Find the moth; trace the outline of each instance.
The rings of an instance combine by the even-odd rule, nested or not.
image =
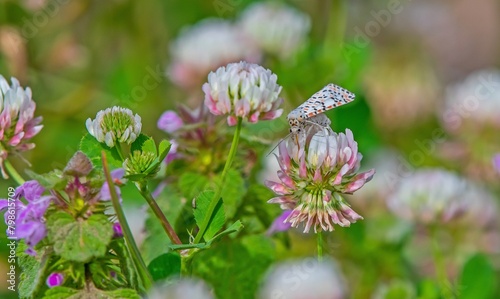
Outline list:
[[[314,94],[307,100],[288,114],[287,119],[290,126],[290,134],[295,136],[311,126],[318,126],[322,128],[330,128],[331,121],[323,113],[334,108],[347,104],[353,101],[355,97],[355,94],[339,86],[330,83],[322,89]]]

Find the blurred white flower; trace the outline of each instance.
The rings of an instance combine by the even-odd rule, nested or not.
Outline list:
[[[150,299],[184,299],[188,298],[193,299],[215,299],[207,285],[201,280],[185,279],[180,279],[182,280],[175,281],[164,286],[155,287],[151,292],[148,297]]]
[[[465,223],[485,226],[496,217],[496,209],[491,205],[494,205],[494,201],[488,192],[474,185],[470,182],[450,172],[440,169],[425,169],[417,171],[411,175],[401,180],[394,193],[388,199],[388,208],[397,216],[404,219],[425,224],[440,223],[444,223],[459,218],[462,220],[470,219]]]
[[[290,58],[303,45],[310,30],[311,24],[309,16],[291,7],[276,3],[267,2],[267,3],[256,3],[248,7],[243,13],[239,21],[242,30],[260,47],[267,52],[275,55],[282,59]]]
[[[275,266],[269,273],[262,287],[259,298],[264,299],[339,299],[347,298],[342,276],[334,262],[328,259],[318,262],[316,259],[311,258],[299,261],[287,262]]]
[[[243,60],[256,63],[260,61],[261,53],[246,36],[239,29],[229,22],[221,19],[206,19],[182,31],[178,38],[173,42],[170,49],[172,61],[168,71],[171,80],[176,84],[184,88],[190,88],[195,87],[203,82],[209,72],[229,63]]]
[[[441,114],[443,125],[449,132],[454,133],[460,132],[467,133],[485,127],[492,126],[493,128],[500,129],[500,70],[487,69],[478,71],[470,75],[463,81],[449,86],[446,91],[445,105]]]

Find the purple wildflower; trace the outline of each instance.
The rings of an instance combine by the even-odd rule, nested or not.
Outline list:
[[[44,189],[37,181],[28,181],[17,188],[14,197],[9,201],[4,199],[0,201],[0,210],[6,210],[5,215],[5,221],[8,226],[7,233],[10,237],[15,237],[19,239],[24,239],[29,248],[27,252],[31,254],[36,252],[32,249],[47,235],[44,216],[46,211],[54,197],[50,195],[48,196],[42,196]],[[28,203],[26,204],[20,200],[23,196]]]
[[[64,276],[62,273],[56,272],[52,272],[47,278],[46,283],[49,288],[51,288],[59,286],[64,282]]]
[[[269,228],[267,232],[267,235],[271,235],[278,232],[281,232],[289,230],[292,226],[291,224],[286,222],[286,220],[292,212],[292,210],[286,210],[279,216],[275,219]]]
[[[122,228],[119,222],[117,222],[113,223],[114,238],[124,237],[123,236]]]
[[[163,113],[160,117],[157,123],[158,128],[168,133],[172,133],[176,131],[184,125],[183,121],[176,112],[169,110]]]
[[[125,170],[123,168],[119,168],[112,171],[111,172],[111,176],[115,185],[115,189],[118,197],[121,203],[121,192],[119,186],[126,183],[126,180],[122,179],[125,174]],[[108,183],[104,182],[103,186],[101,188],[100,195],[100,199],[103,201],[107,201],[111,200],[111,196]]]

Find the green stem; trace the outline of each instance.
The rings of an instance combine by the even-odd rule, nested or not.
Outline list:
[[[140,192],[140,193],[144,198],[153,211],[155,215],[160,222],[162,226],[169,238],[173,244],[182,244],[178,236],[166,217],[163,213],[153,197],[149,191],[147,184],[144,182],[136,182],[136,186]]]
[[[433,255],[436,272],[437,279],[440,286],[442,297],[448,299],[452,299],[456,297],[453,294],[451,283],[449,282],[446,271],[446,267],[441,250],[439,245],[438,234],[438,229],[435,227],[430,227],[431,231],[433,247]]]
[[[118,142],[116,142],[115,148],[121,160],[121,161],[125,161],[125,159],[123,153],[121,144]]]
[[[322,231],[319,231],[317,234],[317,249],[318,261],[322,261],[323,259],[323,238]]]
[[[115,188],[108,166],[106,158],[104,151],[103,150],[102,154],[102,162],[103,168],[108,185],[111,197],[111,200],[116,214],[122,229],[124,237],[130,251],[131,256],[139,275],[141,278],[143,285],[146,290],[150,289],[153,283],[152,278],[141,256],[138,248],[136,244],[129,226],[124,213],[117,194]]]
[[[207,229],[216,207],[219,202],[222,191],[226,178],[228,172],[235,157],[242,125],[242,118],[239,116],[238,120],[232,143],[226,163],[222,172],[220,184],[217,187],[215,194],[210,203],[209,207],[201,225],[199,228],[199,231],[195,238],[194,243],[195,244],[199,243],[203,237]]]
[[[22,185],[25,181],[13,166],[8,160],[5,160],[4,163],[5,168],[9,175],[15,180],[18,185]]]

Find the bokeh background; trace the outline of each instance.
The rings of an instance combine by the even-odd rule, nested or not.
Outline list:
[[[272,70],[283,87],[285,115],[326,84],[332,82],[355,92],[357,96],[352,104],[328,112],[334,130],[351,129],[365,158],[362,168],[375,167],[377,172],[374,180],[352,198],[353,207],[366,219],[348,229],[338,229],[330,235],[328,254],[338,261],[339,273],[351,298],[387,298],[390,289],[397,298],[441,298],[432,250],[434,241],[438,238],[444,256],[442,260],[452,283],[459,284],[472,271],[484,282],[472,298],[500,298],[500,239],[498,227],[500,169],[495,169],[494,158],[500,151],[500,3],[495,0],[409,0],[373,1],[353,0],[267,1],[293,10],[293,14],[276,16],[249,9],[258,1],[244,0],[146,1],[36,0],[14,1],[0,0],[0,74],[7,78],[13,76],[32,89],[38,115],[43,116],[44,130],[34,138],[36,148],[23,156],[31,162],[33,171],[41,173],[64,165],[78,147],[81,136],[86,132],[85,120],[100,110],[114,105],[127,106],[142,117],[143,131],[159,139],[167,137],[156,125],[160,115],[182,103],[193,108],[203,101],[201,86],[209,72],[229,62],[244,60],[256,62]],[[310,256],[314,250],[314,239],[293,231],[288,234],[288,247],[279,251],[278,260]],[[288,134],[284,115],[280,120],[262,124],[253,131],[257,137],[270,144]],[[421,193],[440,202],[439,207],[422,199],[419,211],[408,211],[390,201],[409,200]],[[454,204],[453,199],[464,184],[474,186],[465,203]],[[271,177],[272,162],[263,155],[257,159],[264,169],[262,177]],[[6,290],[4,275],[7,260],[3,255],[0,261],[0,290]],[[11,180],[1,180],[1,197],[6,197],[8,186],[15,186]],[[458,178],[447,185],[441,185],[441,176]],[[13,160],[18,169],[28,168],[22,160]],[[402,190],[401,180],[408,180],[409,189]],[[444,190],[436,195],[431,182]],[[426,175],[413,178],[423,170]],[[279,29],[285,23],[288,30]],[[432,213],[448,215],[450,219]]]

